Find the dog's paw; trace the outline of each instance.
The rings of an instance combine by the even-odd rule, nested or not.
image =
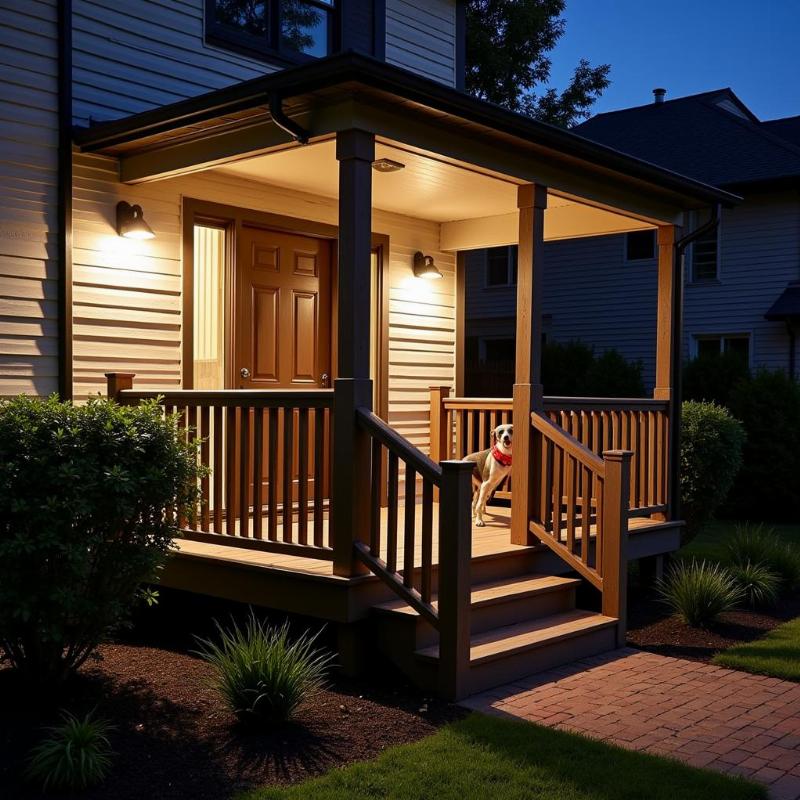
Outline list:
[[[481,527],[486,526],[484,522],[481,518],[477,518],[475,521],[475,526],[477,527]]]

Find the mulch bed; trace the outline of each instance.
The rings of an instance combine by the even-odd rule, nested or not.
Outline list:
[[[203,661],[185,653],[141,645],[113,644],[101,646],[98,659],[86,665],[58,703],[76,714],[97,708],[97,713],[117,726],[110,738],[116,755],[112,774],[102,786],[80,795],[81,800],[156,798],[160,800],[224,800],[243,790],[260,785],[298,782],[339,766],[377,756],[384,748],[420,739],[464,713],[455,707],[423,696],[400,680],[377,687],[338,679],[332,687],[302,707],[297,719],[289,726],[271,733],[255,733],[238,728],[235,719],[209,685],[210,669]],[[15,686],[8,669],[0,674],[0,798],[36,798],[41,796],[23,784],[19,775],[25,755],[41,736],[41,725],[52,723],[57,714],[34,708],[35,699]]]
[[[660,602],[645,596],[632,596],[629,608],[627,640],[629,645],[668,656],[707,662],[717,653],[735,645],[757,639],[784,622],[800,615],[800,595],[782,601],[777,608],[767,611],[738,610],[721,614],[719,621],[707,629],[692,628],[675,616]]]

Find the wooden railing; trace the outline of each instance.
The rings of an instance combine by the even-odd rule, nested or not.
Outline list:
[[[189,390],[165,391],[134,391],[132,375],[109,375],[109,395],[122,404],[134,404],[154,398],[175,418],[187,437],[196,437],[200,442],[198,457],[207,472],[200,480],[200,503],[194,521],[182,521],[182,535],[188,539],[298,555],[327,560],[333,558],[329,537],[331,436],[333,397],[332,390],[288,391],[254,390],[216,391]]]
[[[370,437],[371,459],[369,542],[355,542],[357,555],[366,566],[438,631],[440,638],[440,680],[443,691],[454,697],[458,696],[469,665],[471,526],[471,464],[447,460],[437,464],[398,434],[371,411],[361,408],[357,410],[358,423]],[[439,505],[434,504],[434,491],[439,493]],[[421,503],[416,502],[421,481]],[[386,497],[386,507],[381,509],[381,498]]]
[[[600,458],[542,413],[532,413],[531,418],[534,462],[541,467],[534,471],[532,513],[529,522],[531,532],[601,592],[603,613],[621,620],[620,630],[624,630],[627,526],[629,516],[628,505],[631,451],[609,450]]]
[[[608,450],[631,450],[632,458],[629,509],[638,516],[665,513],[668,503],[669,407],[667,401],[647,399],[577,398],[548,396],[544,398],[544,411],[546,416],[598,457]],[[431,392],[431,456],[433,460],[461,457],[489,447],[491,430],[497,425],[512,422],[512,400],[508,398],[470,398],[450,397],[448,387],[432,387]],[[495,497],[506,499],[510,497],[512,485],[510,477],[495,493]]]

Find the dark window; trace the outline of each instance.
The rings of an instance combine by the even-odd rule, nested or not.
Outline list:
[[[750,338],[746,335],[712,335],[708,336],[701,336],[696,338],[697,346],[697,353],[698,357],[712,356],[719,355],[723,353],[730,353],[739,356],[744,362],[749,364],[750,354]]]
[[[718,230],[712,230],[699,238],[692,245],[691,261],[692,267],[692,281],[703,281],[716,280],[718,276]]]
[[[517,276],[518,250],[517,246],[501,246],[487,249],[486,286],[507,286],[516,284]]]
[[[206,0],[206,35],[211,41],[256,55],[261,55],[269,59],[277,57],[290,61],[299,61],[311,57],[323,57],[333,50],[335,0]]]
[[[641,231],[630,232],[626,234],[626,260],[630,261],[652,259],[655,257],[656,247],[656,238],[654,229]]]
[[[501,339],[484,339],[484,363],[490,365],[503,365],[513,363],[515,358],[515,340],[510,338],[505,338]]]

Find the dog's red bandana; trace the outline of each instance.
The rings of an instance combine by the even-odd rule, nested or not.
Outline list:
[[[504,467],[508,467],[512,465],[512,456],[502,453],[495,444],[491,449],[491,454],[496,461]]]

